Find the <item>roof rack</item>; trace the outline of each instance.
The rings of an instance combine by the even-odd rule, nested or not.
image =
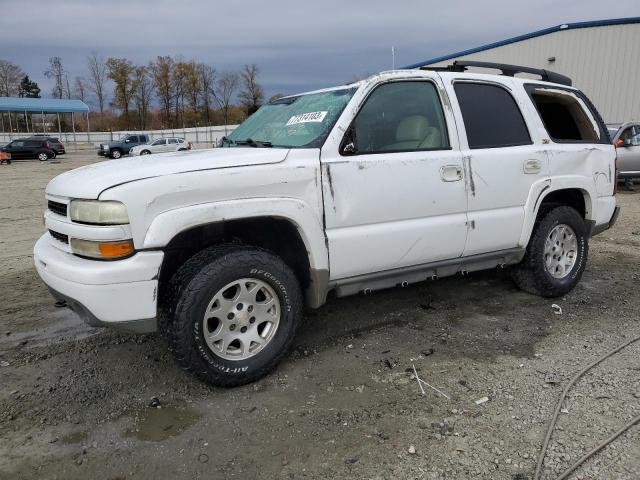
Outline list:
[[[455,61],[451,65],[440,67],[423,66],[418,69],[425,70],[445,71],[456,72],[464,72],[470,67],[474,67],[487,68],[499,70],[506,76],[513,76],[517,73],[526,73],[539,75],[542,81],[556,83],[568,86],[572,86],[572,79],[566,76],[549,70],[499,63],[467,60]]]

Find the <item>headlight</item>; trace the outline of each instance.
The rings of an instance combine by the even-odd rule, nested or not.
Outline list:
[[[109,260],[122,258],[131,255],[134,251],[133,241],[129,240],[104,242],[102,241],[92,241],[70,238],[70,245],[73,253],[85,257]]]
[[[121,202],[115,201],[81,200],[73,200],[70,204],[70,220],[82,223],[100,225],[115,225],[128,224],[129,220],[125,205]]]

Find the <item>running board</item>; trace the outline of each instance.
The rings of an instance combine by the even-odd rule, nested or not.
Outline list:
[[[525,255],[525,249],[511,249],[476,255],[412,266],[330,281],[329,288],[335,290],[336,296],[341,297],[356,294],[360,292],[369,293],[373,291],[399,286],[405,286],[431,279],[450,276],[460,273],[465,274],[469,272],[482,270],[519,263]]]

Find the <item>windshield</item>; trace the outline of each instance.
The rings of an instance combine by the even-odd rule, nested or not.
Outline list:
[[[241,145],[277,147],[285,148],[320,147],[330,132],[342,111],[353,95],[357,88],[349,88],[282,98],[264,105],[231,133],[223,144],[231,146]]]

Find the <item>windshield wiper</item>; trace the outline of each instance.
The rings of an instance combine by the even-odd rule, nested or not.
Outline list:
[[[248,139],[240,140],[236,140],[235,143],[237,145],[248,145],[252,147],[264,147],[268,148],[272,147],[272,142],[266,141],[256,141],[250,138],[246,138]]]

